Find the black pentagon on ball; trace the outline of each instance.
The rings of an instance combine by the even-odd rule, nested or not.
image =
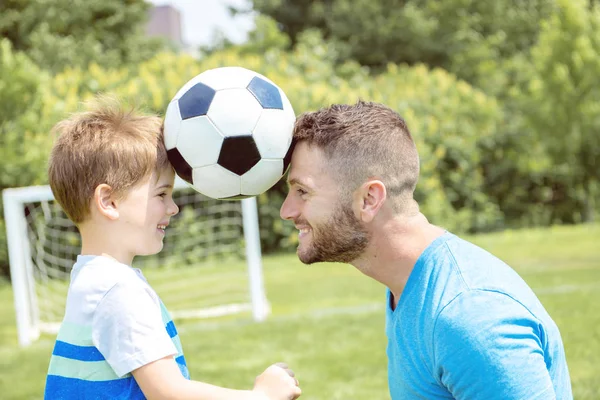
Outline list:
[[[215,95],[215,90],[202,83],[198,83],[192,87],[178,100],[181,117],[183,120],[199,116],[206,115],[206,114]]]
[[[247,88],[265,109],[278,109],[283,110],[281,95],[278,88],[269,82],[259,77],[254,77],[249,84]]]
[[[178,148],[174,148],[166,151],[168,158],[176,173],[180,178],[191,184],[192,184],[192,170],[191,166],[187,163],[183,157],[177,149]]]
[[[286,174],[290,165],[292,156],[296,143],[297,142],[293,141],[292,142],[285,155],[283,161],[283,174]]]
[[[218,164],[232,172],[233,172],[241,176],[249,170],[260,161],[261,157],[258,149],[252,135],[248,134],[249,135],[226,137],[223,142],[218,160]]]

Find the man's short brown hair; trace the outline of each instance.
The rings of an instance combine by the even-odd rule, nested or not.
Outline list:
[[[98,96],[88,104],[88,110],[74,114],[69,118],[58,123],[53,130],[59,135],[50,154],[48,173],[50,185],[55,198],[72,221],[77,224],[83,222],[90,214],[90,204],[97,186],[104,183],[110,186],[117,198],[126,196],[128,190],[140,183],[154,171],[159,171],[169,165],[163,140],[162,121],[158,116],[144,114],[134,108],[126,109],[117,99],[107,96]]]
[[[294,127],[294,142],[304,141],[321,149],[325,154],[334,177],[340,183],[342,192],[351,193],[368,179],[379,179],[384,183],[388,196],[396,212],[403,213],[414,211],[413,195],[419,175],[419,159],[416,147],[405,121],[400,115],[388,107],[378,103],[359,101],[353,105],[342,105],[338,104],[299,116]]]

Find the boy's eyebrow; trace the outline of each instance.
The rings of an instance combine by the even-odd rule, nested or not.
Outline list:
[[[164,184],[156,188],[156,190],[168,189],[172,189],[173,187],[173,185],[169,184]]]

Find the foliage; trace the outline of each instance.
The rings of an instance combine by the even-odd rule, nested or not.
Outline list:
[[[21,110],[30,110],[32,117],[32,138],[20,144],[28,156],[11,163],[19,172],[20,180],[10,181],[10,185],[27,185],[45,182],[45,164],[50,146],[50,138],[47,133],[54,123],[80,107],[81,102],[100,92],[111,92],[127,101],[142,105],[149,110],[162,115],[174,93],[190,78],[207,69],[223,66],[240,65],[264,74],[280,85],[287,94],[297,114],[335,103],[354,102],[360,98],[380,101],[389,105],[405,117],[418,141],[423,163],[423,173],[418,195],[423,209],[433,221],[456,231],[471,231],[494,228],[500,218],[494,204],[481,193],[481,172],[478,168],[479,158],[476,149],[478,141],[491,133],[499,112],[495,101],[441,70],[430,70],[424,66],[408,67],[391,66],[380,77],[372,78],[358,64],[350,62],[339,66],[335,65],[330,45],[315,30],[303,33],[293,53],[274,47],[260,55],[233,48],[217,52],[198,61],[189,56],[164,52],[136,66],[109,70],[92,62],[87,68],[73,67],[44,80],[43,89],[29,108],[26,101],[19,102]],[[279,220],[279,210],[286,187],[281,183],[259,199],[264,252],[289,249],[295,245],[296,234],[292,226]],[[30,72],[28,85],[40,85],[37,67],[30,62],[19,69]],[[25,114],[18,114],[20,123],[27,121]],[[35,139],[40,141],[34,152],[31,147]],[[31,176],[22,173],[27,170],[33,171]],[[15,152],[16,144],[10,146],[11,152]],[[17,132],[28,132],[23,127]]]
[[[600,172],[597,163],[600,158],[600,89],[596,81],[600,75],[600,9],[587,10],[587,3],[582,0],[560,0],[560,10],[543,24],[539,42],[531,51],[532,66],[529,85],[522,91],[520,100],[524,109],[528,110],[525,116],[528,125],[538,141],[544,144],[551,159],[553,169],[568,179],[565,196],[583,204],[582,208],[571,210],[576,220],[588,221],[593,217],[594,207],[594,199],[600,192],[597,183],[600,179]]]
[[[411,67],[390,65],[385,73],[374,78],[373,92],[368,95],[370,99],[389,105],[405,117],[417,143],[421,160],[421,173],[416,195],[422,210],[433,222],[458,232],[492,230],[501,226],[502,219],[494,201],[483,192],[482,160],[478,148],[481,142],[493,136],[501,114],[500,106],[492,99],[440,69],[430,70],[422,65]]]
[[[0,105],[0,191],[4,188],[38,184],[44,181],[46,152],[47,144],[46,135],[40,135],[44,130],[44,121],[39,120],[39,114],[42,103],[43,93],[49,78],[47,74],[39,69],[28,57],[21,53],[14,52],[9,40],[3,39],[0,42],[0,96],[3,100]],[[7,262],[6,235],[3,215],[0,215],[0,273],[7,273],[8,266]]]
[[[379,101],[399,112],[407,121],[420,151],[422,175],[416,192],[422,210],[431,221],[457,232],[481,232],[504,227],[576,222],[591,218],[600,175],[595,165],[599,155],[600,94],[594,82],[600,71],[599,10],[592,4],[554,0],[479,2],[472,0],[429,1],[357,0],[352,8],[347,0],[297,1],[254,0],[255,9],[273,7],[264,15],[259,15],[249,41],[241,45],[226,44],[207,50],[200,59],[167,51],[157,52],[147,59],[149,47],[133,45],[144,6],[137,0],[130,0],[121,8],[110,0],[64,15],[65,0],[46,0],[35,4],[20,0],[10,0],[0,5],[0,33],[9,38],[0,42],[0,95],[5,99],[0,106],[0,147],[1,187],[45,183],[45,165],[52,138],[48,134],[53,124],[98,92],[110,92],[162,116],[173,94],[189,79],[208,68],[238,65],[263,73],[283,88],[298,114],[335,103],[352,103],[359,99]],[[282,182],[258,199],[264,252],[294,248],[296,231],[279,218],[279,208],[286,190]],[[102,54],[75,51],[77,57],[65,65],[39,51],[50,48],[57,58],[67,54],[49,42],[80,38],[84,44],[88,34],[99,43],[89,48]],[[62,18],[44,22],[53,34],[43,46],[31,39],[43,28],[35,24],[42,5]],[[354,54],[367,50],[378,70],[368,69]],[[4,241],[0,235],[0,267],[7,268]],[[133,21],[126,27],[121,23],[126,16]],[[116,36],[129,38],[116,46]],[[97,25],[90,23],[90,18],[99,18]],[[350,35],[349,27],[362,35]],[[474,87],[459,77],[475,82]]]
[[[254,9],[275,19],[283,32],[289,35],[293,44],[297,43],[302,32],[309,29],[318,29],[328,41],[334,42],[340,50],[339,60],[344,61],[350,59],[379,70],[389,63],[424,63],[432,67],[443,67],[471,82],[485,82],[486,74],[496,69],[490,67],[525,51],[535,43],[539,29],[539,22],[551,15],[556,0],[503,0],[491,2],[472,0],[328,0],[314,1],[270,0],[253,0]]]
[[[249,33],[246,41],[238,46],[219,33],[217,38],[210,44],[201,46],[200,50],[203,55],[208,56],[216,52],[225,50],[229,48],[236,47],[242,53],[260,54],[277,49],[278,50],[283,50],[288,48],[290,44],[290,40],[288,36],[280,32],[276,21],[271,18],[264,15],[257,15],[254,20],[255,26]]]
[[[138,62],[151,57],[157,49],[163,46],[162,41],[145,36],[144,29],[150,4],[143,0],[41,0],[37,1],[19,0],[5,0],[0,3],[0,36],[8,39],[16,50],[24,52],[44,70],[59,71],[68,66],[85,66],[92,61],[102,65],[111,67]]]

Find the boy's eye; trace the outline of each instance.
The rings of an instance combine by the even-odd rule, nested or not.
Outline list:
[[[165,192],[161,193],[159,195],[160,197],[164,197],[168,194]]]

